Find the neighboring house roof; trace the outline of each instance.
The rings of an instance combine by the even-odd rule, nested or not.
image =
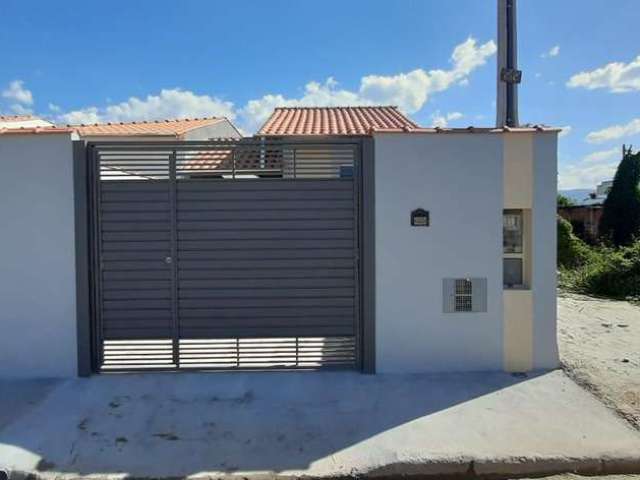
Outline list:
[[[472,126],[460,128],[442,127],[420,127],[412,129],[386,128],[381,128],[373,129],[371,133],[400,133],[431,134],[446,134],[451,133],[455,134],[478,133],[518,133],[541,132],[559,132],[563,129],[544,125],[525,125],[518,127],[476,127]]]
[[[344,135],[367,135],[376,129],[391,129],[408,130],[419,128],[417,124],[405,116],[394,106],[358,106],[354,107],[280,107],[275,109],[271,116],[258,132],[256,136],[300,136],[317,135],[321,136]]]
[[[210,118],[178,119],[168,120],[147,121],[94,124],[68,125],[67,127],[71,128],[78,133],[80,137],[97,136],[165,136],[174,137],[178,139],[183,135],[188,132],[195,129],[227,121],[225,117],[212,117]]]
[[[28,128],[45,127],[55,126],[53,123],[32,115],[14,115],[6,116],[0,115],[0,129]]]
[[[41,127],[28,127],[8,128],[0,127],[0,135],[41,134],[72,134],[73,130],[69,128],[65,127],[47,126]]]

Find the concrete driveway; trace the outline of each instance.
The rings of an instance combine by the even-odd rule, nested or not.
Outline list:
[[[565,376],[560,371],[526,377],[515,377],[507,374],[389,375],[366,376],[353,373],[263,373],[108,375],[62,381],[55,385],[23,382],[0,382],[0,391],[14,393],[0,396],[0,409],[6,420],[0,432],[0,463],[17,477],[19,472],[35,472],[43,476],[66,474],[113,474],[140,477],[171,477],[235,474],[248,476],[257,474],[302,475],[321,477],[348,475],[488,473],[499,474],[548,473],[577,470],[588,473],[640,468],[640,434]],[[15,410],[16,398],[32,401]]]

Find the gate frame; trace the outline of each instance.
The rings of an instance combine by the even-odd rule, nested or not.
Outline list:
[[[99,202],[98,187],[96,148],[101,145],[114,146],[145,146],[170,147],[174,142],[96,142],[73,141],[73,149],[75,221],[77,343],[78,375],[83,377],[98,373],[102,355],[99,312],[99,289],[94,276],[100,271],[97,257],[99,249],[98,220]],[[357,359],[356,370],[369,374],[376,373],[375,330],[375,184],[374,139],[370,136],[336,137],[288,137],[273,139],[287,146],[349,144],[356,146],[359,153],[354,174],[357,210],[358,253],[356,257],[358,288],[356,323]],[[213,145],[236,144],[246,140],[264,143],[265,137],[250,137],[236,141],[209,141]],[[183,141],[174,143],[183,146],[196,145],[202,146],[206,141]]]

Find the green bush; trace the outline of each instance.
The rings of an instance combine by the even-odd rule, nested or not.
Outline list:
[[[640,299],[640,239],[626,247],[616,248],[605,246],[594,247],[590,253],[587,261],[580,265],[571,268],[565,267],[560,268],[559,282],[560,286],[566,289],[586,294],[616,298],[623,298]]]
[[[577,267],[588,263],[591,259],[593,255],[592,249],[583,241],[574,234],[572,225],[564,218],[558,216],[557,219],[558,264],[560,267],[571,268]]]

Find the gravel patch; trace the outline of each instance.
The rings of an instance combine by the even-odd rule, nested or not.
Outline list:
[[[617,301],[559,292],[558,303],[558,334],[561,362],[566,373],[578,383],[590,390],[606,404],[632,423],[635,427],[640,429],[640,307],[625,301]]]

